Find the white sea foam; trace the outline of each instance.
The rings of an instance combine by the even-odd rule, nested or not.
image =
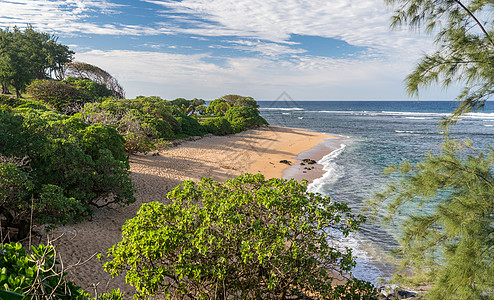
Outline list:
[[[287,108],[289,107],[282,108],[278,108],[272,107],[270,108],[259,108],[260,111],[301,111],[305,110],[303,108],[293,107]]]
[[[400,130],[395,130],[396,133],[402,133],[417,134],[421,132],[416,131]]]
[[[323,165],[323,170],[326,171],[322,177],[314,180],[308,187],[308,191],[313,192],[319,193],[323,194],[323,191],[326,190],[335,183],[338,179],[342,177],[344,171],[343,167],[335,163],[335,159],[343,152],[346,146],[345,144],[341,144],[340,148],[331,152],[322,158],[318,163]]]

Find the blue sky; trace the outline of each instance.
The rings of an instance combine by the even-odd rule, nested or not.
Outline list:
[[[184,0],[180,1],[162,0],[0,0],[0,27],[25,26],[29,23],[39,30],[56,34],[61,42],[76,52],[76,60],[94,64],[113,74],[125,88],[128,99],[140,95],[157,95],[169,100],[178,97],[212,99],[231,93],[251,96],[258,100],[273,100],[286,91],[294,100],[408,100],[404,87],[403,80],[423,53],[433,50],[430,37],[405,30],[389,31],[390,9],[385,7],[382,0],[310,0]],[[419,100],[453,100],[458,89],[445,91],[435,87],[421,93]]]

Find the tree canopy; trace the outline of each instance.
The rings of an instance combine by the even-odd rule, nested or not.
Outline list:
[[[472,110],[482,108],[486,100],[494,94],[494,59],[494,20],[492,16],[493,2],[488,0],[463,1],[455,0],[384,0],[387,4],[396,8],[392,23],[394,27],[404,24],[417,28],[424,28],[426,32],[435,35],[435,42],[438,46],[438,50],[431,54],[424,55],[419,62],[414,70],[406,79],[408,92],[412,95],[417,95],[420,87],[425,87],[439,82],[443,87],[447,87],[454,83],[462,83],[466,85],[463,91],[458,97],[461,103],[450,120],[454,120],[462,114]]]
[[[117,99],[121,99],[125,98],[125,92],[123,88],[113,76],[106,71],[94,65],[88,63],[75,61],[65,64],[64,76],[70,76],[75,77],[81,79],[89,79],[95,82],[100,84],[104,84],[112,93],[113,97]]]
[[[57,42],[58,38],[56,36],[34,30],[32,26],[27,26],[25,30],[23,31],[16,27],[12,29],[0,29],[0,81],[3,92],[7,92],[9,86],[13,86],[16,90],[17,97],[19,98],[20,94],[31,80],[36,79],[43,79],[53,77],[61,79],[61,75],[65,64],[71,61],[74,52],[70,51],[68,47]]]
[[[433,283],[432,289],[425,297],[429,299],[494,299],[494,238],[494,190],[494,150],[490,147],[484,152],[476,150],[468,141],[460,143],[447,136],[439,155],[429,154],[426,159],[415,165],[405,162],[400,167],[391,167],[390,171],[400,171],[402,179],[389,185],[388,189],[377,197],[379,205],[386,201],[391,219],[401,212],[401,208],[416,204],[419,208],[405,216],[400,252],[405,267],[411,267],[415,273],[425,275],[425,280]],[[415,69],[407,78],[408,92],[413,95],[418,93],[419,88],[440,82],[444,87],[460,82],[467,85],[458,97],[461,103],[445,124],[456,122],[461,115],[475,109],[480,109],[494,92],[494,53],[493,32],[494,19],[492,14],[493,2],[488,0],[461,1],[456,0],[384,0],[396,8],[392,26],[407,24],[412,27],[424,27],[427,32],[435,35],[435,41],[439,49],[421,59]]]
[[[169,193],[168,198],[173,202],[167,205],[157,202],[143,204],[136,217],[127,221],[123,228],[121,241],[108,250],[108,255],[112,260],[105,264],[105,269],[115,276],[125,272],[126,281],[135,286],[140,296],[162,295],[174,299],[225,299],[231,296],[241,299],[301,299],[308,295],[314,299],[368,299],[376,293],[370,284],[351,278],[344,284],[338,287],[334,281],[335,276],[348,274],[354,266],[355,262],[350,249],[338,248],[334,243],[336,236],[345,236],[357,229],[364,218],[359,215],[352,215],[347,204],[332,201],[328,198],[307,192],[307,182],[299,183],[295,180],[275,179],[266,180],[262,174],[254,175],[246,174],[222,183],[205,178],[198,183],[186,181]]]

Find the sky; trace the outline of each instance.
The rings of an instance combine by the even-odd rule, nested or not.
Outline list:
[[[184,0],[0,0],[0,27],[24,27],[29,23],[37,30],[54,34],[75,53],[75,60],[96,65],[112,74],[125,89],[127,98],[155,95],[170,100],[180,97],[212,100],[226,94],[237,94],[253,97],[257,100],[275,100],[285,92],[296,101],[311,100],[417,100],[406,95],[404,80],[422,55],[434,49],[430,36],[403,28],[389,30],[392,9],[385,6],[382,0]],[[440,88],[432,88],[421,91],[418,100],[454,100],[458,87],[446,91]]]

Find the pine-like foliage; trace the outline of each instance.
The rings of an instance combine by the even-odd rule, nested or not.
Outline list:
[[[412,73],[406,79],[409,95],[417,95],[419,87],[426,87],[439,82],[443,87],[447,87],[454,83],[465,83],[465,88],[457,99],[463,101],[448,121],[456,121],[460,115],[475,109],[482,108],[485,102],[494,92],[494,21],[492,11],[494,7],[494,0],[474,0],[470,1],[448,0],[383,0],[389,5],[397,8],[393,17],[392,23],[393,27],[406,24],[414,28],[424,28],[426,32],[434,34],[438,50],[431,54],[423,56]]]
[[[392,184],[379,197],[393,200],[386,206],[395,215],[403,207],[412,204],[417,204],[417,210],[406,218],[400,249],[404,259],[404,266],[411,267],[419,274],[429,275],[434,284],[432,290],[427,294],[427,299],[494,299],[494,172],[494,148],[485,153],[478,152],[467,142],[446,141],[438,156],[430,155],[423,161],[415,165],[405,163],[398,167],[391,167],[389,171],[398,171],[402,173],[402,180]]]

